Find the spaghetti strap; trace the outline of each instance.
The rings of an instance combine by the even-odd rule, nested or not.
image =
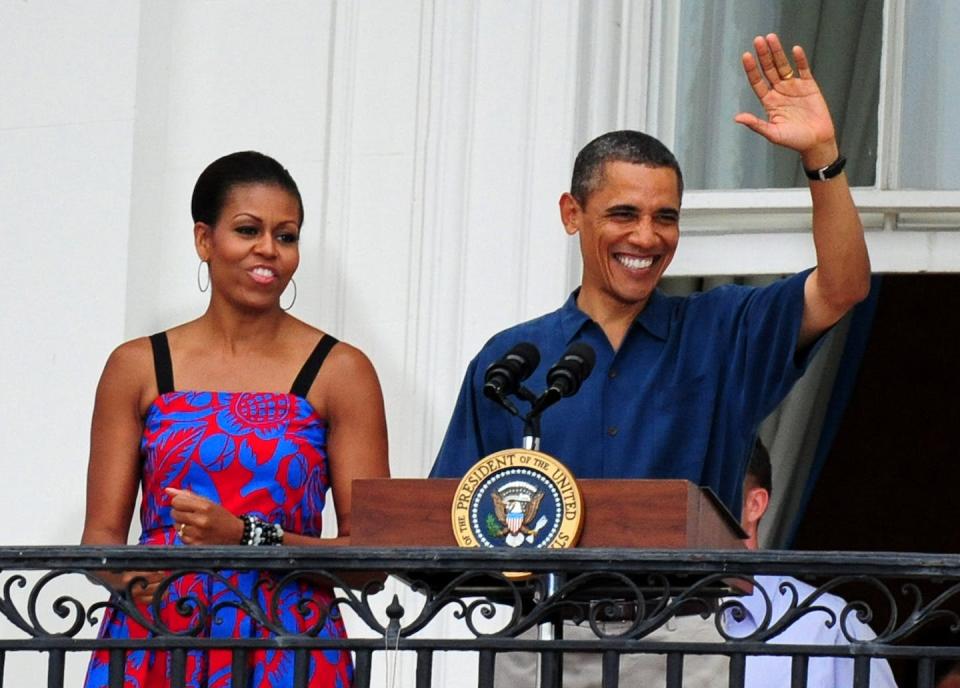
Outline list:
[[[174,391],[174,386],[172,364],[166,332],[159,332],[149,337],[152,346],[155,372],[158,389],[158,395],[166,394]]]
[[[325,359],[333,347],[339,340],[328,334],[324,334],[299,372],[291,388],[291,394],[305,399]]]

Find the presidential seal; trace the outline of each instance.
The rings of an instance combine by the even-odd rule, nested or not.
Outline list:
[[[457,488],[451,511],[453,528],[458,544],[464,547],[565,548],[574,546],[579,538],[583,515],[582,497],[573,476],[564,465],[549,455],[537,451],[521,449],[508,449],[488,456],[476,463],[466,474]]]

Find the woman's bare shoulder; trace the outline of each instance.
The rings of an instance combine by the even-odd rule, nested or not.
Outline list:
[[[363,351],[350,343],[338,340],[338,344],[331,349],[328,359],[330,367],[339,374],[348,376],[360,374],[370,374],[374,371],[372,362]]]
[[[157,387],[154,369],[152,347],[148,337],[142,337],[125,342],[115,348],[109,355],[99,382],[97,393],[98,404],[121,405],[131,404],[142,413],[151,400],[157,396]]]
[[[120,344],[112,351],[107,362],[107,369],[115,368],[126,374],[134,373],[140,369],[151,370],[153,363],[153,354],[152,345],[148,337],[140,337]]]

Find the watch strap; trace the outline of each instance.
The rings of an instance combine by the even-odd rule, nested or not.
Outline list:
[[[804,168],[804,171],[808,179],[815,181],[826,181],[839,175],[844,170],[847,160],[842,154],[835,161],[828,165],[817,169],[812,170]]]

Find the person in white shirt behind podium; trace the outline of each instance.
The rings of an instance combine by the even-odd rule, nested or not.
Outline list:
[[[792,622],[779,634],[765,641],[772,644],[829,646],[851,644],[843,630],[857,641],[869,641],[876,637],[873,630],[851,613],[844,618],[842,613],[848,603],[836,595],[825,593],[811,598],[812,606],[831,610],[805,613]],[[764,591],[770,602],[768,627],[773,626],[790,610],[795,594],[798,606],[815,594],[815,588],[793,577],[761,575],[755,577],[756,586],[752,594],[740,599],[743,616],[738,621],[730,610],[724,613],[723,623],[727,634],[734,638],[744,638],[755,632],[766,615],[768,605],[764,598]],[[741,523],[748,536],[746,547],[759,550],[759,524],[769,505],[772,489],[772,473],[769,453],[758,438],[752,453],[744,486],[744,502]],[[791,684],[791,656],[757,656],[746,657],[744,688],[788,688]],[[807,688],[846,688],[854,686],[854,660],[849,657],[810,657],[808,664]],[[875,659],[870,662],[869,688],[897,688],[887,660]]]

